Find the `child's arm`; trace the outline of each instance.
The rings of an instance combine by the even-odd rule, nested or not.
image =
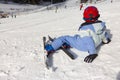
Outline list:
[[[108,33],[106,32],[105,31],[105,36],[103,40],[102,41],[103,44],[109,44],[107,43],[111,42],[111,40]]]
[[[98,55],[96,51],[95,44],[92,38],[93,37],[88,36],[83,38],[85,42],[85,44],[87,47],[89,55],[85,57],[84,61],[88,63],[91,63]]]

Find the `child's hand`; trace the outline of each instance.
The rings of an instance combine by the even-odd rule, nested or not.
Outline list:
[[[87,55],[89,56],[85,57],[84,61],[88,63],[90,63],[99,55],[97,54],[90,54],[92,55]]]
[[[111,42],[111,38],[110,40],[108,37],[107,42],[102,42],[103,44],[107,44]]]

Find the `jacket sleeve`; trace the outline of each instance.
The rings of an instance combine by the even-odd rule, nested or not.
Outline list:
[[[105,44],[109,43],[111,41],[110,36],[107,31],[106,33],[105,31],[104,35],[104,39],[103,37],[102,43]]]
[[[87,37],[83,37],[83,39],[87,48],[89,54],[96,54],[96,51],[95,44],[92,37],[90,36],[85,36]]]

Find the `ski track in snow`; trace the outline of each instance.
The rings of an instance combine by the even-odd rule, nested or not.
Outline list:
[[[86,55],[88,55],[88,53],[82,52],[75,50],[76,54],[78,55],[77,59],[73,60],[72,60],[65,54],[61,50],[54,54],[53,59],[53,63],[54,69],[48,70],[45,68],[44,59],[44,52],[43,48],[42,37],[50,34],[52,37],[69,34],[72,35],[76,33],[79,26],[83,21],[82,20],[82,14],[83,10],[79,12],[79,8],[77,6],[72,8],[73,7],[66,9],[58,9],[58,13],[54,13],[56,12],[54,10],[35,13],[27,15],[23,15],[19,16],[18,17],[13,19],[11,18],[0,20],[3,24],[0,24],[0,73],[0,80],[120,80],[120,58],[119,60],[120,54],[120,36],[119,32],[120,30],[119,26],[120,16],[119,12],[120,2],[116,3],[116,2],[100,5],[103,3],[97,4],[92,4],[96,6],[100,9],[101,18],[99,18],[105,21],[106,21],[107,28],[109,29],[112,37],[112,41],[109,45],[105,45],[100,48],[99,55],[93,63],[89,64],[84,62],[83,60]]]

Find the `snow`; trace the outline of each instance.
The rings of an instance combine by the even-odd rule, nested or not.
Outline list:
[[[113,3],[110,3],[110,0],[106,0],[106,1],[100,3],[94,4],[84,4],[84,5],[83,9],[88,6],[91,5],[97,6],[99,10],[101,15],[100,20],[102,20],[106,22],[107,27],[111,34],[112,40],[110,44],[105,45],[100,48],[99,52],[99,56],[95,59],[93,63],[86,63],[83,61],[84,57],[89,54],[86,52],[81,52],[74,49],[73,49],[76,53],[79,56],[74,60],[72,60],[65,54],[61,50],[54,54],[53,59],[54,63],[53,65],[53,69],[49,70],[48,71],[45,67],[44,60],[44,54],[42,38],[44,36],[51,35],[52,37],[56,37],[64,35],[72,35],[76,34],[78,29],[79,25],[83,22],[82,17],[83,10],[80,11],[79,9],[79,5],[74,6],[70,7],[70,6],[65,9],[64,7],[58,8],[57,14],[54,9],[50,10],[45,10],[40,12],[30,13],[23,15],[19,15],[18,14],[16,18],[9,17],[9,18],[0,19],[0,72],[0,80],[120,80],[120,53],[119,55],[120,49],[120,35],[119,33],[120,29],[119,25],[120,17],[119,11],[120,5],[120,1],[118,0],[114,0]],[[68,5],[72,3],[77,3],[73,0],[70,1],[65,4]]]

